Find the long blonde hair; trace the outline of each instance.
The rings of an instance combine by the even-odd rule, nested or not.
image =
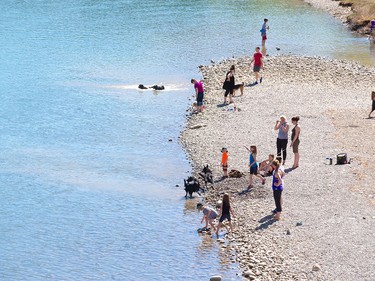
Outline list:
[[[280,166],[280,162],[277,160],[273,160],[272,163],[275,167],[275,174],[277,174],[279,170]]]

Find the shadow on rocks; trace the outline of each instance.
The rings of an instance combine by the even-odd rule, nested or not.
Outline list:
[[[214,183],[219,183],[225,180],[226,179],[228,178],[223,176],[219,178],[214,180]]]
[[[255,230],[262,230],[266,229],[275,222],[274,217],[273,219],[273,215],[268,215],[266,216],[259,220],[259,222],[261,223],[257,228],[256,226]]]

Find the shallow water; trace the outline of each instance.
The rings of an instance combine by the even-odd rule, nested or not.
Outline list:
[[[192,89],[189,79],[199,76],[197,66],[227,57],[251,54],[260,40],[259,30],[264,16],[270,19],[268,53],[292,53],[354,59],[370,65],[374,62],[367,39],[355,37],[331,17],[298,1],[197,1],[83,1],[15,1],[5,0],[0,3],[1,80],[0,127],[0,280],[205,280],[208,276],[220,273],[228,280],[238,280],[237,265],[230,263],[211,237],[199,237],[196,232],[201,218],[195,211],[196,200],[184,200],[182,185],[191,168],[177,139],[185,123],[185,111],[191,102]],[[161,92],[137,90],[137,84],[164,84],[168,90]]]

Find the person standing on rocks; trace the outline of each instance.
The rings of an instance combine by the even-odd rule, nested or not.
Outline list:
[[[228,220],[231,232],[233,231],[233,227],[231,221],[231,216],[232,214],[233,218],[235,217],[234,213],[232,208],[231,208],[229,195],[226,192],[223,196],[221,210],[220,208],[219,222],[216,229],[216,235],[218,236],[219,231],[223,224],[222,224],[224,220]]]
[[[287,153],[286,148],[287,150],[288,137],[289,125],[286,120],[286,118],[283,114],[281,117],[280,115],[280,120],[277,120],[275,125],[274,130],[278,130],[278,134],[277,141],[276,146],[277,144],[277,157],[281,157],[281,151],[283,155],[283,160],[282,165],[286,165],[285,164]]]
[[[371,115],[374,110],[375,112],[375,91],[372,91],[372,109],[370,113],[369,114],[368,118],[372,118]]]
[[[226,77],[222,88],[226,90],[224,94],[224,104],[228,104],[227,103],[226,99],[229,94],[229,103],[233,103],[233,99],[232,99],[235,86],[235,79],[234,75],[235,71],[235,67],[233,64],[230,68],[230,72],[229,70],[226,74]]]
[[[282,199],[283,183],[283,179],[284,173],[280,168],[280,162],[276,160],[275,159],[272,163],[275,169],[273,173],[272,184],[273,194],[276,207],[275,220],[279,220],[282,210]]]
[[[294,148],[293,149],[294,157],[294,162],[292,168],[294,169],[298,168],[299,164],[299,157],[300,159],[298,148],[300,142],[299,138],[300,134],[300,127],[298,123],[299,119],[300,119],[299,116],[296,116],[291,119],[294,126],[292,130],[291,139],[291,143],[290,147]]]
[[[261,68],[264,69],[263,56],[264,55],[260,52],[260,48],[258,47],[255,48],[255,53],[253,54],[253,58],[250,63],[250,67],[252,63],[254,63],[253,70],[255,77],[255,82],[252,84],[254,85],[258,84],[258,80],[260,84],[261,83],[263,78],[260,75],[260,70]]]
[[[221,151],[222,153],[222,158],[221,163],[223,170],[223,178],[228,178],[228,152],[227,148],[223,147]]]
[[[249,161],[249,168],[250,166],[249,175],[249,184],[247,190],[250,190],[253,186],[253,175],[261,179],[263,186],[265,183],[265,179],[259,174],[258,173],[258,163],[256,157],[257,153],[257,149],[255,145],[251,145],[250,148],[250,149],[245,146],[244,147],[250,152]]]
[[[191,83],[194,84],[194,87],[196,95],[197,108],[197,112],[202,112],[203,110],[203,106],[204,90],[203,83],[200,81],[195,80],[197,79],[191,79]]]

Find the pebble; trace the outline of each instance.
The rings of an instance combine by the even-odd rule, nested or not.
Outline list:
[[[319,264],[314,264],[312,268],[312,271],[320,271],[321,269]]]

